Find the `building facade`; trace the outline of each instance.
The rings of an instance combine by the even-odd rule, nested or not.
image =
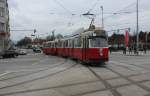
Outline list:
[[[10,46],[9,42],[10,44],[10,34],[9,19],[9,11],[8,4],[7,0],[0,0],[0,52],[1,52],[8,49]]]

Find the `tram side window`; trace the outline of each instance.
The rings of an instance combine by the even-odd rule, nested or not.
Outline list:
[[[57,48],[57,43],[55,43],[55,48]]]
[[[82,46],[82,42],[81,38],[75,38],[74,42],[74,46],[77,47],[81,47]]]
[[[63,47],[62,46],[62,42],[60,42],[60,44],[59,48]]]
[[[78,40],[74,39],[74,47],[77,47],[77,41]]]
[[[88,39],[84,38],[82,40],[82,47],[85,48],[89,48],[89,43]]]
[[[87,38],[85,38],[85,47],[88,48],[89,48],[89,39]]]
[[[53,42],[52,44],[52,48],[55,48],[55,46]]]
[[[66,48],[66,41],[64,41],[63,44],[63,48]]]
[[[68,40],[68,47],[71,48],[71,40]]]
[[[66,42],[65,41],[61,44],[63,44],[62,47],[62,48],[66,48],[65,47]]]
[[[58,48],[61,48],[61,42],[58,42]]]
[[[73,48],[74,42],[73,44],[73,40],[69,40],[69,48]]]
[[[61,42],[61,48],[64,48],[64,42]]]
[[[78,43],[78,47],[81,47],[82,45],[82,39],[80,38],[77,39]]]
[[[44,47],[48,48],[48,44],[44,44]]]
[[[62,46],[62,42],[60,42],[59,48],[63,47]]]
[[[48,47],[50,47],[49,44],[50,43],[46,44],[46,47],[50,48]]]
[[[48,42],[47,47],[51,48],[51,43],[49,43]]]
[[[68,48],[68,40],[66,40],[65,43],[65,47]]]

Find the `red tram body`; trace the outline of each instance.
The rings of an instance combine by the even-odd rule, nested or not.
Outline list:
[[[44,44],[43,53],[45,53],[47,55],[57,55],[56,41],[50,41]]]
[[[70,57],[75,59],[80,60],[87,63],[96,63],[105,62],[109,60],[109,50],[108,45],[106,32],[103,30],[97,29],[95,29],[91,31],[85,31],[78,34],[72,35],[74,36],[66,37],[65,39],[61,39],[53,41],[50,41],[46,43],[43,49],[43,53],[45,53],[47,55],[56,55],[66,57]]]

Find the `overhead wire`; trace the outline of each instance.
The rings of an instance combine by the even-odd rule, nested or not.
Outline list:
[[[144,26],[145,27],[145,24],[146,22],[150,22],[149,20],[149,18],[141,18],[147,16],[146,14],[142,16],[140,16],[141,19],[140,19],[142,22],[140,24],[141,27],[143,27]],[[117,26],[120,27],[121,26],[124,25],[124,26],[128,26],[131,27],[132,26],[133,29],[133,26],[132,25],[136,26],[133,24],[134,21],[131,22],[131,23],[130,22],[127,22],[123,24],[115,24],[115,25],[109,25],[109,26]],[[128,10],[126,8],[130,7],[130,6],[133,5],[134,3],[122,9],[117,12],[123,12],[124,10]],[[136,12],[136,11],[132,11],[132,12],[130,10],[131,14]],[[106,18],[105,19],[109,18],[109,17],[111,17],[116,14],[114,14]],[[126,19],[126,21],[128,20],[128,21],[130,21],[131,19],[133,19],[132,17],[131,19]],[[147,13],[149,10],[146,11]],[[143,11],[140,11],[140,12],[143,12]],[[146,21],[146,22],[143,22],[143,21]],[[145,12],[145,10],[144,11]],[[136,22],[136,20],[135,21]],[[132,6],[133,7],[133,6]],[[148,20],[148,21],[147,20]],[[131,24],[132,23],[132,24]],[[107,27],[108,27],[108,26]]]
[[[136,2],[134,2],[130,4],[122,9],[117,11],[113,13],[111,13],[113,14],[104,18],[105,19],[109,18],[115,15],[120,15],[124,13],[125,14],[129,13],[127,14],[132,13],[134,13],[129,11],[124,11],[125,10],[130,7],[134,5],[135,5]],[[122,12],[123,10],[124,12]]]
[[[71,18],[67,25],[68,26],[69,26],[73,25],[72,20],[73,16],[75,15],[77,14],[75,14],[67,8],[61,3],[57,0],[52,0],[57,4],[67,12],[71,15]]]
[[[88,11],[88,13],[92,12],[95,8],[98,3],[99,0],[96,0],[96,1],[93,5]]]
[[[72,19],[74,15],[78,15],[76,14],[75,14],[72,12],[61,3],[57,0],[53,0],[53,1],[67,12],[70,14],[71,14],[71,18],[69,23],[68,24],[69,27],[71,24],[70,22],[72,22]],[[88,11],[88,13],[89,13],[94,10],[94,9],[98,3],[99,0],[96,0],[96,1],[93,5]],[[78,16],[83,16],[81,14]]]
[[[103,13],[106,14],[113,14],[104,18],[105,19],[109,18],[115,15],[129,14],[136,13],[132,11],[126,11],[128,8],[132,6],[132,8],[134,4],[135,6],[135,2],[134,2],[129,5],[120,10],[113,13]],[[74,15],[78,15],[76,14],[75,14],[68,9],[61,3],[57,0],[52,0],[61,7],[67,12],[70,14],[71,14],[71,18],[70,22],[67,24],[70,25],[73,23],[69,23],[72,22],[72,19]],[[96,3],[100,0],[96,0],[96,1],[93,5],[88,11],[88,13],[89,13],[94,10],[94,9],[98,3]],[[124,24],[128,24],[130,23],[126,23]],[[80,14],[80,16],[81,16],[81,15]]]
[[[128,21],[130,22],[126,22],[123,24],[129,24],[135,22],[136,22],[136,20],[132,21],[130,20],[133,20],[133,18],[127,18],[129,19],[125,19],[121,21]],[[146,18],[146,15],[140,16],[141,19],[138,20],[142,21],[140,20],[145,21],[150,19],[149,17]],[[119,23],[112,25],[113,24],[106,25],[104,25],[108,27],[109,26],[113,26],[120,25],[120,23]],[[145,18],[143,18],[144,16]],[[122,25],[122,24],[121,23],[121,25]]]
[[[74,13],[72,12],[61,3],[58,1],[56,0],[52,0],[61,7],[67,12],[72,15],[74,15]]]

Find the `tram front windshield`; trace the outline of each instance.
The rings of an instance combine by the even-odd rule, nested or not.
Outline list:
[[[94,37],[90,38],[90,47],[108,47],[107,39],[102,37]]]

